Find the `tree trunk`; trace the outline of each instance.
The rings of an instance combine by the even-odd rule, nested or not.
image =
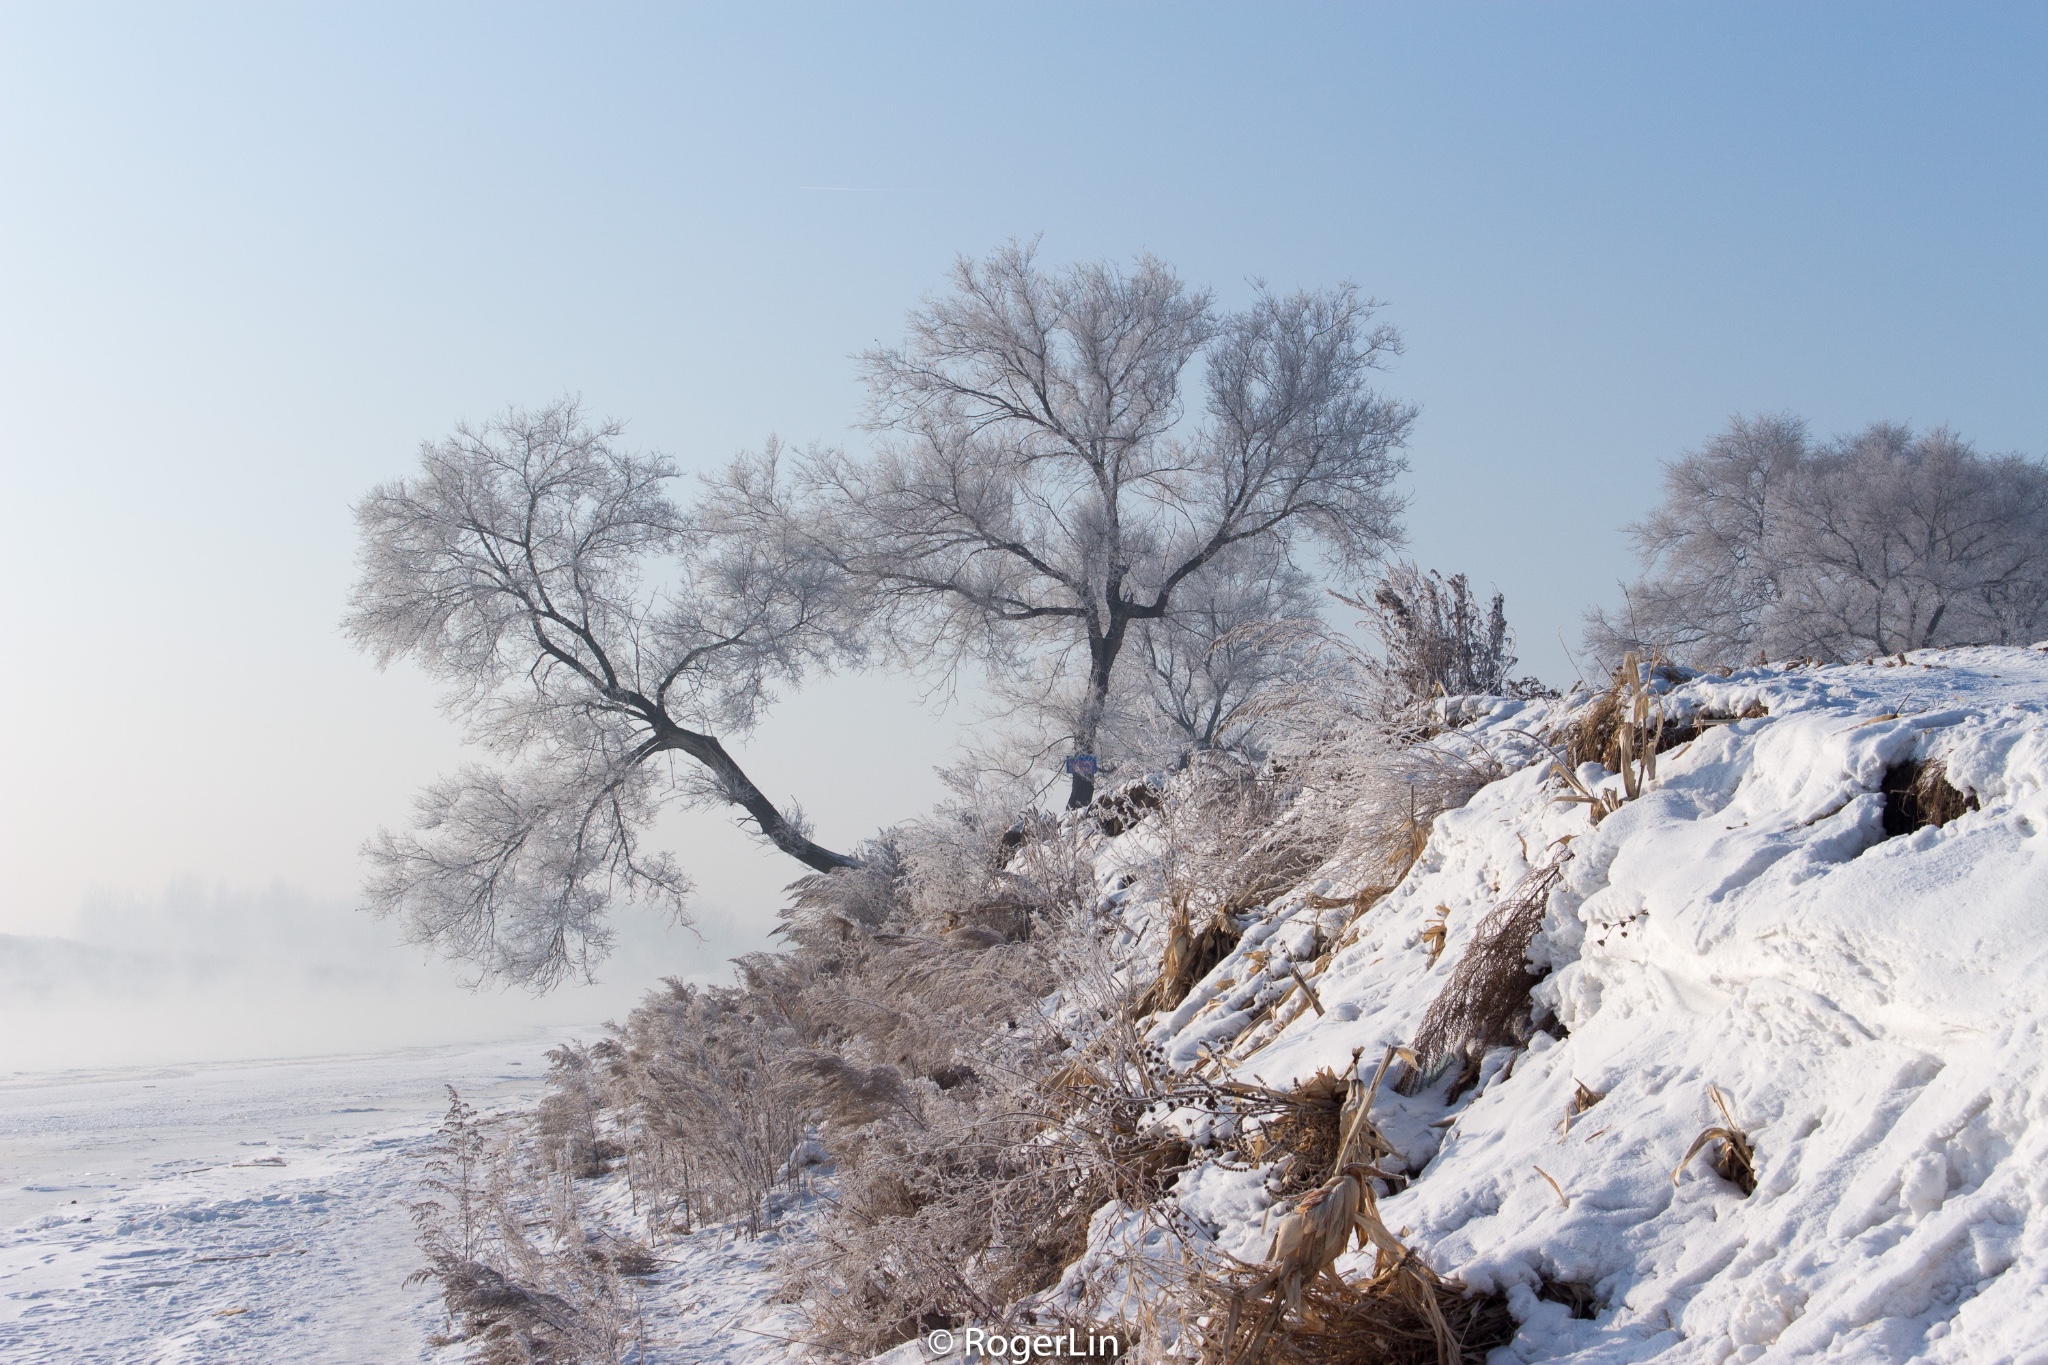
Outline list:
[[[859,865],[856,859],[820,847],[788,823],[774,803],[751,781],[716,737],[679,728],[662,747],[680,750],[704,765],[717,779],[728,801],[744,809],[756,822],[763,834],[780,850],[817,871],[827,872]]]
[[[1101,721],[1106,711],[1111,672],[1127,632],[1128,618],[1114,607],[1115,590],[1111,589],[1113,602],[1110,627],[1105,635],[1090,639],[1091,664],[1088,696],[1077,741],[1081,753],[1095,755],[1099,766],[1101,756],[1096,753]],[[1094,797],[1096,782],[1093,776],[1077,772],[1072,775],[1067,810],[1080,809],[1090,804]]]
[[[1929,648],[1934,647],[1936,631],[1946,609],[1946,602],[1938,604],[1931,615],[1925,629],[1921,634],[1920,643],[1922,648]]]

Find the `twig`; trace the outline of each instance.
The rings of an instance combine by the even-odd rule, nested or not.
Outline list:
[[[728,1323],[723,1330],[735,1330],[784,1342],[790,1344],[801,1345],[814,1349],[825,1349],[821,1343],[774,1334],[738,1325],[737,1314],[734,1320]]]
[[[1325,1011],[1317,994],[1292,961],[1286,964],[1289,972],[1319,1016],[1323,1016]]]

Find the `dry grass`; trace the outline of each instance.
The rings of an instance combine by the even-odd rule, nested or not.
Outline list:
[[[1390,1047],[1368,1081],[1357,1073],[1360,1050],[1354,1050],[1351,1065],[1342,1073],[1325,1068],[1287,1092],[1238,1081],[1201,1081],[1157,1098],[1178,1100],[1234,1118],[1218,1140],[1222,1151],[1248,1167],[1271,1166],[1277,1192],[1288,1197],[1313,1189],[1344,1167],[1360,1162],[1375,1163],[1395,1150],[1371,1118],[1372,1101],[1392,1062],[1408,1050]],[[1371,1175],[1398,1183],[1405,1178],[1372,1169]]]
[[[1478,1296],[1436,1274],[1380,1221],[1370,1189],[1370,1169],[1352,1164],[1307,1196],[1282,1220],[1264,1264],[1200,1276],[1198,1287],[1205,1309],[1201,1360],[1209,1365],[1474,1365],[1514,1337],[1515,1325],[1501,1296]],[[1354,1237],[1375,1250],[1373,1273],[1361,1282],[1346,1282],[1333,1265]]]
[[[1326,1013],[1319,994],[1293,961],[1287,961],[1285,967],[1294,984],[1303,994],[1306,1001],[1319,1017]]]
[[[1421,1021],[1412,1048],[1416,1063],[1403,1080],[1403,1093],[1412,1093],[1451,1063],[1461,1061],[1472,1076],[1489,1048],[1526,1043],[1530,1030],[1528,993],[1535,980],[1527,961],[1528,949],[1543,919],[1551,889],[1557,884],[1571,855],[1568,845],[1546,864],[1529,872],[1475,930],[1471,944]]]
[[[1612,769],[1618,760],[1618,745],[1615,734],[1623,713],[1618,689],[1611,689],[1598,695],[1566,728],[1562,738],[1566,764],[1574,769],[1588,762],[1597,762]]]
[[[1908,760],[1888,768],[1882,782],[1885,803],[1883,826],[1887,838],[1908,834],[1922,828],[1939,827],[1965,813],[1980,808],[1977,798],[1958,789],[1949,782],[1944,764],[1939,760]]]
[[[930,1327],[970,1322],[1003,1327],[1018,1301],[1051,1287],[1085,1248],[1089,1218],[1113,1199],[1142,1207],[1158,1197],[1190,1157],[1186,1145],[1174,1139],[1123,1131],[1104,1121],[1104,1105],[1087,1101],[1060,1119],[1023,1112],[1008,1116],[965,1110],[943,1113],[929,1131],[895,1124],[868,1140],[857,1161],[842,1161],[834,1214],[810,1240],[790,1243],[780,1260],[787,1300],[799,1305],[813,1339],[833,1342],[855,1358],[879,1353]]]
[[[1277,1322],[1257,1354],[1227,1355],[1224,1346],[1204,1352],[1203,1361],[1236,1365],[1483,1365],[1492,1351],[1513,1341],[1516,1328],[1503,1296],[1474,1296],[1456,1282],[1443,1280],[1418,1264],[1390,1269],[1363,1284],[1335,1289],[1324,1280],[1303,1291],[1303,1317]],[[1448,1339],[1439,1336],[1436,1323],[1442,1321]]]
[[[1571,789],[1569,794],[1556,798],[1559,802],[1585,804],[1589,809],[1591,823],[1597,826],[1604,818],[1620,808],[1623,798],[1611,792],[1594,792],[1579,777],[1576,770],[1561,763],[1556,763],[1553,770]]]
[[[1605,1092],[1593,1091],[1582,1082],[1574,1080],[1574,1095],[1567,1103],[1565,1115],[1560,1126],[1561,1142],[1568,1134],[1574,1120],[1605,1098]]]
[[[1170,914],[1160,970],[1154,982],[1130,1008],[1131,1019],[1176,1008],[1199,982],[1233,950],[1242,935],[1229,914],[1218,911],[1198,931],[1192,927],[1186,902],[1177,903]]]
[[[535,1365],[569,1365],[582,1359],[575,1342],[581,1318],[574,1305],[563,1297],[522,1286],[498,1270],[478,1262],[463,1262],[436,1269],[433,1276],[440,1286],[447,1312],[465,1326],[460,1334],[436,1338],[442,1344],[467,1343],[471,1365],[508,1365],[531,1362]]]
[[[1449,907],[1440,903],[1435,909],[1432,918],[1419,934],[1419,942],[1427,946],[1429,953],[1429,964],[1433,967],[1441,956],[1447,941]]]
[[[1324,1071],[1288,1096],[1298,1107],[1298,1126],[1269,1125],[1267,1130],[1312,1134],[1293,1154],[1313,1162],[1332,1149],[1337,1168],[1281,1219],[1263,1263],[1195,1276],[1204,1308],[1201,1360],[1207,1365],[1473,1365],[1513,1338],[1515,1327],[1502,1295],[1478,1296],[1436,1274],[1380,1220],[1374,1196],[1375,1167],[1347,1159],[1355,1154],[1375,1159],[1389,1149],[1369,1119],[1371,1099],[1397,1050],[1389,1049],[1369,1084],[1358,1081],[1355,1053],[1349,1081]],[[1374,1270],[1363,1282],[1345,1282],[1334,1264],[1354,1239],[1374,1250]]]
[[[1677,1186],[1685,1168],[1696,1154],[1710,1145],[1717,1146],[1712,1168],[1721,1178],[1735,1185],[1746,1197],[1754,1192],[1757,1182],[1754,1162],[1755,1151],[1747,1133],[1737,1125],[1725,1094],[1716,1086],[1709,1085],[1709,1094],[1725,1123],[1706,1128],[1695,1139],[1672,1173],[1672,1184]]]
[[[1573,790],[1559,800],[1586,804],[1595,826],[1624,801],[1636,799],[1657,777],[1657,755],[1698,734],[1695,728],[1667,733],[1663,700],[1651,684],[1673,673],[1662,660],[1639,661],[1635,652],[1628,652],[1609,689],[1588,705],[1564,732],[1564,756],[1554,764],[1557,772]],[[1610,793],[1595,794],[1578,778],[1576,769],[1585,762],[1596,762],[1622,775],[1624,792],[1618,797]]]
[[[1227,1146],[1251,1165],[1275,1165],[1281,1195],[1297,1194],[1322,1184],[1338,1164],[1344,1137],[1347,1103],[1358,1083],[1325,1069],[1286,1093],[1228,1082],[1218,1084],[1223,1104],[1245,1119],[1256,1118],[1256,1123],[1240,1123],[1241,1136]],[[1369,1122],[1352,1139],[1351,1152],[1370,1161],[1392,1149]]]
[[[426,1198],[410,1206],[425,1264],[406,1281],[437,1285],[453,1332],[434,1338],[437,1345],[465,1344],[471,1365],[619,1365],[643,1346],[640,1304],[625,1279],[652,1274],[661,1264],[645,1244],[629,1238],[589,1235],[576,1189],[574,1157],[537,1121],[529,1132],[506,1131],[487,1122],[450,1087],[450,1108],[423,1167]],[[560,1095],[564,1069],[560,1057],[552,1081]],[[539,1172],[540,1182],[520,1179]]]

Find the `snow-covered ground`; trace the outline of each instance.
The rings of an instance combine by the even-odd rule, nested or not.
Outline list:
[[[11,1365],[153,1365],[183,1361],[380,1365],[422,1359],[441,1318],[434,1290],[402,1283],[418,1264],[406,1205],[417,1197],[418,1159],[447,1104],[444,1086],[453,1083],[484,1112],[530,1105],[547,1066],[543,1053],[564,1034],[553,1031],[512,1042],[437,1047],[355,1056],[21,1076],[0,1080],[0,1359]]]
[[[685,1236],[665,1238],[658,1248],[660,1269],[633,1284],[645,1316],[639,1365],[792,1365],[814,1358],[813,1346],[829,1346],[804,1339],[805,1325],[791,1305],[777,1302],[776,1257],[807,1237],[830,1196],[830,1189],[809,1188],[777,1198],[776,1213],[757,1236],[748,1236],[742,1224],[709,1227]],[[610,1199],[613,1226],[628,1225],[617,1175],[598,1200]]]
[[[1672,715],[1769,713],[1714,727],[1662,757],[1656,782],[1595,827],[1544,763],[1518,771],[1440,819],[1418,865],[1321,957],[1344,913],[1330,903],[1373,881],[1373,870],[1339,862],[1250,916],[1243,942],[1152,1035],[1180,1063],[1222,1051],[1236,1076],[1284,1087],[1326,1069],[1370,1068],[1390,1045],[1409,1043],[1488,916],[1537,867],[1564,860],[1530,955],[1548,973],[1535,998],[1556,1020],[1525,1048],[1490,1051],[1475,1087],[1452,1101],[1448,1075],[1409,1098],[1383,1091],[1374,1108],[1410,1181],[1381,1201],[1382,1216],[1439,1270],[1508,1294],[1522,1331],[1496,1360],[2048,1362],[2048,653],[2039,648],[1924,651],[1901,665],[1757,669],[1685,683],[1665,699]],[[1210,1165],[1183,1176],[1177,1197],[1223,1248],[1252,1261],[1263,1254],[1272,1201],[1259,1174]],[[1935,758],[1979,807],[1937,828],[1886,838],[1882,784],[1890,767]],[[1757,1189],[1747,1197],[1699,1156],[1674,1182],[1673,1170],[1701,1130],[1725,1122],[1711,1087],[1755,1145]],[[1258,1023],[1289,958],[1323,963],[1315,984],[1325,1011]],[[1540,732],[1561,718],[1556,705],[1498,703],[1472,733]],[[1561,1280],[1590,1290],[1595,1315],[1580,1319],[1536,1291]],[[1104,879],[1147,855],[1143,825],[1103,862]],[[1132,1232],[1131,1219],[1097,1218],[1097,1254]],[[1597,790],[1619,790],[1620,779],[1588,764],[1579,775]],[[1565,1125],[1579,1083],[1602,1098]],[[1447,935],[1434,961],[1426,930],[1441,922]],[[1355,1278],[1369,1258],[1354,1251],[1338,1267]]]
[[[421,1263],[407,1206],[423,1196],[420,1167],[446,1110],[449,1083],[484,1114],[530,1115],[548,1066],[545,1051],[564,1039],[592,1041],[600,1028],[541,1031],[520,1040],[321,1058],[59,1073],[0,1078],[0,1361],[8,1365],[383,1365],[463,1359],[465,1347],[428,1345],[445,1327],[437,1286],[404,1284]],[[757,1239],[725,1226],[664,1242],[659,1273],[634,1285],[645,1307],[649,1362],[764,1365],[792,1353],[799,1327],[787,1307],[773,1303],[772,1257],[806,1229],[817,1195],[785,1196],[779,1220]],[[588,1184],[593,1209],[623,1227],[633,1224],[623,1175]]]

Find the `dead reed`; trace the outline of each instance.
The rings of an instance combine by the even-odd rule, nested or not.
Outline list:
[[[1574,1080],[1574,1095],[1567,1103],[1565,1115],[1560,1125],[1561,1141],[1568,1135],[1574,1120],[1605,1098],[1605,1092],[1591,1090],[1582,1082]]]
[[[1641,661],[1633,651],[1627,653],[1610,689],[1588,705],[1564,732],[1565,754],[1553,767],[1572,790],[1558,800],[1586,804],[1595,825],[1626,801],[1636,799],[1657,777],[1657,755],[1696,733],[1666,735],[1666,714],[1662,696],[1652,686],[1659,678],[1681,676],[1662,660]],[[1623,776],[1622,794],[1592,792],[1578,777],[1577,768],[1585,762],[1596,762]]]
[[[1449,906],[1440,903],[1419,935],[1419,941],[1429,949],[1429,965],[1434,966],[1442,954],[1447,941]]]
[[[1242,935],[1231,915],[1221,911],[1212,914],[1199,930],[1192,927],[1186,902],[1176,902],[1169,916],[1160,969],[1155,981],[1130,1007],[1131,1019],[1176,1008],[1197,984],[1234,949]]]
[[[1374,1162],[1393,1148],[1361,1112],[1362,1082],[1325,1069],[1285,1093],[1228,1081],[1214,1086],[1217,1107],[1238,1116],[1237,1135],[1223,1144],[1225,1149],[1250,1165],[1275,1167],[1278,1192],[1285,1196],[1312,1189],[1327,1180],[1345,1155]]]

